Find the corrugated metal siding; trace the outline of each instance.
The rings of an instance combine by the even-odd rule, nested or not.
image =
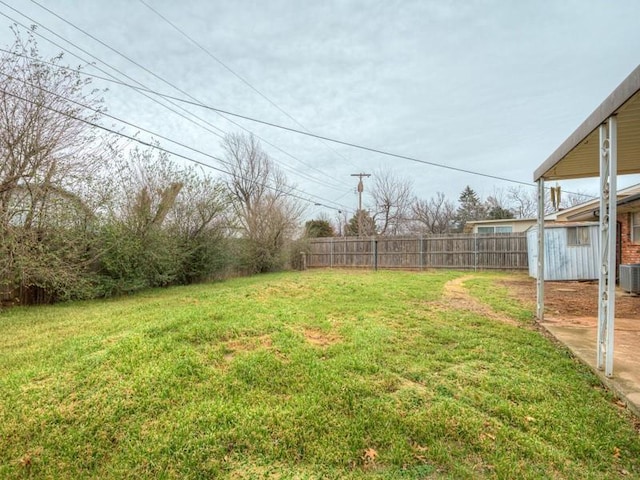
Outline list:
[[[567,241],[567,227],[545,229],[545,280],[596,280],[598,276],[599,240],[599,229],[597,225],[589,225],[588,229],[590,244],[582,246],[568,246]],[[527,241],[529,262],[529,275],[537,279],[537,247],[537,226],[528,231]]]

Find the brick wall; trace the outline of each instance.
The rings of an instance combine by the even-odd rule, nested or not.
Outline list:
[[[617,221],[621,223],[621,239],[622,243],[621,250],[622,250],[621,257],[621,264],[640,263],[640,244],[635,244],[631,242],[631,233],[630,229],[631,223],[631,213],[622,213],[617,215]]]

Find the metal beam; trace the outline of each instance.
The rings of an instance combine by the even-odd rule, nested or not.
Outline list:
[[[600,266],[598,299],[597,364],[598,369],[604,369],[607,377],[613,377],[614,349],[615,299],[616,265],[616,241],[617,231],[616,227],[617,173],[617,122],[615,116],[611,116],[599,128],[600,158],[600,213],[599,217],[600,237]]]
[[[544,179],[541,178],[537,180],[538,186],[538,216],[537,221],[538,231],[537,246],[538,250],[537,263],[537,299],[536,316],[539,322],[544,320],[544,268],[545,246],[544,237],[545,233],[544,228]]]

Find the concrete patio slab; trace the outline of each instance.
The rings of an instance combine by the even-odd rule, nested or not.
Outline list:
[[[635,414],[640,417],[640,319],[615,318],[614,357],[613,378],[607,378],[603,371],[596,369],[597,317],[583,317],[559,318],[549,317],[540,323],[550,334],[565,345],[580,359],[591,368],[599,377],[628,407]]]

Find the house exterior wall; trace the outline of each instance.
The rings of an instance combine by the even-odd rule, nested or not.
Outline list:
[[[588,231],[589,244],[577,246],[568,245],[568,227],[545,228],[545,280],[551,281],[572,280],[594,280],[598,278],[599,238],[598,225],[587,225]],[[537,227],[533,227],[527,233],[527,241],[529,268],[529,275],[537,279],[537,262],[538,256]]]
[[[621,213],[617,215],[617,220],[621,225],[621,253],[620,264],[631,264],[640,263],[640,244],[636,244],[632,243],[631,234],[631,213]]]
[[[532,226],[536,224],[536,220],[530,220],[532,221],[496,222],[489,222],[485,221],[473,224],[473,227],[470,231],[470,233],[478,233],[478,227],[512,227],[511,233],[521,233],[526,231]]]

